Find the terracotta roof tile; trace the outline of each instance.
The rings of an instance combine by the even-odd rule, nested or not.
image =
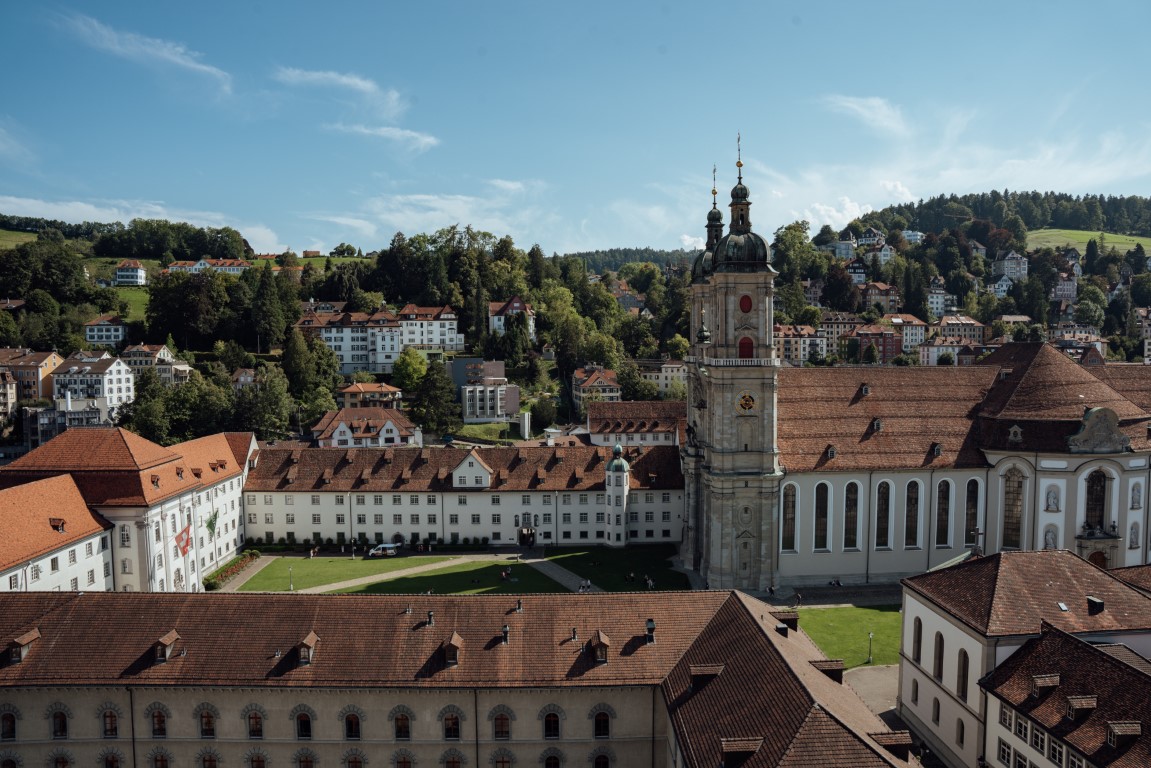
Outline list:
[[[1042,550],[1031,552],[1004,552],[986,557],[971,559],[957,565],[904,579],[902,583],[906,588],[944,608],[973,629],[987,636],[1023,635],[1036,633],[1044,619],[1065,631],[1086,632],[1151,629],[1151,599],[1112,574],[1065,550]],[[1087,596],[1103,599],[1105,610],[1092,616],[1088,611]],[[1060,607],[1060,602],[1068,608],[1065,612]]]
[[[90,537],[110,528],[111,524],[89,509],[74,482],[69,476],[65,475],[27,483],[0,491],[0,565],[1,571]],[[54,527],[53,521],[59,521]]]

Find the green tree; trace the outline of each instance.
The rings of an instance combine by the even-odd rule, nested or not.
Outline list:
[[[315,363],[306,339],[298,328],[293,328],[286,339],[282,353],[281,366],[289,384],[289,391],[295,399],[301,397],[305,391],[317,385]]]
[[[1142,308],[1151,307],[1151,273],[1144,273],[1133,277],[1131,285],[1131,299],[1134,306]]]
[[[437,363],[429,366],[414,393],[411,409],[416,420],[423,428],[426,435],[449,434],[457,430],[462,422],[452,380],[448,375],[445,366]]]
[[[670,358],[677,360],[683,360],[688,354],[690,350],[690,342],[683,336],[679,334],[675,334],[665,342],[665,349]]]
[[[288,434],[290,418],[293,408],[293,402],[288,392],[288,382],[279,366],[264,364],[257,370],[254,384],[241,389],[237,396],[235,416],[238,430],[254,432],[259,440],[280,439]]]
[[[950,352],[941,352],[937,359],[937,366],[955,366],[955,356]]]
[[[557,412],[555,405],[550,396],[541,396],[534,401],[530,408],[532,429],[533,433],[537,433],[550,426],[555,423]]]
[[[392,384],[404,392],[407,398],[417,390],[428,369],[427,361],[412,347],[405,347],[394,361],[392,376]]]
[[[274,348],[283,342],[286,323],[285,313],[281,301],[280,293],[276,285],[274,274],[269,263],[265,263],[260,275],[251,310],[251,320],[257,335],[257,351]]]
[[[658,386],[654,383],[643,378],[638,367],[634,361],[628,360],[622,360],[616,368],[617,378],[620,385],[622,399],[627,401],[644,400],[656,400],[659,396]]]

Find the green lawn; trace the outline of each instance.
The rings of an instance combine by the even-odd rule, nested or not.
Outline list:
[[[36,233],[23,232],[4,230],[0,230],[0,250],[2,250],[14,248],[22,243],[32,241],[37,239]]]
[[[404,569],[454,559],[446,556],[406,556],[365,559],[358,555],[354,558],[350,557],[322,556],[316,558],[286,557],[276,558],[241,587],[239,591],[263,591],[286,592],[289,586],[289,567],[293,568],[291,574],[292,586],[296,589],[310,588],[380,574],[385,574]]]
[[[1088,240],[1099,238],[1099,232],[1057,229],[1040,229],[1028,233],[1027,244],[1029,249],[1037,249],[1045,247],[1050,247],[1057,250],[1068,245],[1076,247],[1081,254],[1085,253]],[[1142,243],[1145,250],[1151,250],[1151,238],[1105,233],[1106,246],[1109,250],[1112,246],[1121,254],[1133,248],[1138,243]]]
[[[144,320],[148,298],[148,291],[146,287],[138,286],[126,286],[115,288],[118,296],[122,299],[128,302],[129,310],[127,319],[132,320]]]
[[[511,425],[507,423],[481,423],[477,424],[465,424],[454,434],[458,437],[465,438],[477,438],[487,440],[497,441],[501,439],[501,433],[505,431],[511,431]]]
[[[801,609],[799,625],[830,659],[843,659],[848,669],[866,664],[869,643],[868,632],[874,633],[872,644],[873,665],[893,665],[899,662],[901,622],[900,605],[869,607],[844,607],[828,608],[810,607]]]
[[[361,594],[416,594],[427,593],[430,589],[435,594],[515,594],[568,592],[565,588],[528,565],[520,563],[509,563],[501,560],[496,562],[468,561],[441,569],[379,582],[362,587],[341,590],[337,592]],[[511,579],[504,580],[499,573],[505,568],[511,568]]]
[[[672,570],[669,558],[676,554],[677,549],[674,544],[658,544],[646,546],[633,545],[623,549],[616,549],[599,546],[585,548],[569,547],[548,547],[545,556],[608,592],[646,590],[643,578],[645,574],[652,578],[657,590],[690,590],[690,582],[685,574]],[[635,574],[635,581],[627,581],[628,574]]]

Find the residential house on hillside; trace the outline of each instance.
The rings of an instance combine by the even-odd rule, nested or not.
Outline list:
[[[0,469],[0,489],[18,489],[32,482],[63,476],[71,477],[88,507],[115,526],[108,558],[112,565],[113,588],[117,591],[202,592],[202,577],[236,554],[245,537],[242,490],[256,442],[250,433],[221,433],[164,448],[118,427],[70,429]]]
[[[942,285],[933,284],[928,288],[927,303],[929,311],[934,317],[940,317],[950,311],[955,311],[957,303],[957,298],[954,294],[948,293]]]
[[[138,375],[144,370],[154,370],[163,385],[171,387],[187,382],[191,376],[192,368],[187,362],[177,359],[169,348],[164,344],[155,345],[140,344],[127,347],[119,356],[132,370],[134,375]]]
[[[910,245],[916,245],[922,242],[925,236],[923,232],[912,230],[903,230],[902,234],[905,241]],[[974,241],[970,242],[974,245]]]
[[[617,445],[631,446],[680,445],[686,433],[687,421],[687,407],[684,401],[661,401],[611,402],[596,401],[588,403],[586,424],[589,441],[592,445],[610,447]]]
[[[986,327],[981,323],[968,316],[960,314],[943,315],[939,321],[931,326],[931,332],[943,337],[961,338],[970,343],[981,344],[985,341]]]
[[[254,385],[256,380],[256,370],[252,368],[237,368],[233,373],[231,377],[231,381],[234,391],[238,392],[245,387]]]
[[[664,399],[673,388],[678,386],[680,392],[686,393],[687,367],[683,360],[662,359],[658,360],[636,360],[641,378],[656,385],[660,397]]]
[[[115,347],[123,343],[127,333],[127,324],[116,314],[104,314],[84,323],[84,334],[86,343],[100,346]]]
[[[827,356],[827,339],[818,332],[814,327],[807,325],[775,325],[775,336],[780,346],[781,356],[783,360],[794,365],[802,365],[812,359],[825,360]]]
[[[130,367],[120,359],[105,355],[99,356],[78,352],[66,359],[52,373],[54,396],[56,400],[106,398],[109,415],[114,415],[118,408],[134,401],[134,375]]]
[[[967,351],[971,349],[972,342],[964,338],[935,335],[919,345],[918,349],[919,365],[924,366],[934,366],[939,365],[940,356],[947,354],[951,355],[952,361],[951,365],[958,365],[960,357]]]
[[[1034,673],[1052,678],[1037,680],[1028,674],[1024,687],[1009,691],[1001,686],[1031,654],[1046,625],[1094,643],[1122,644],[1144,658],[1151,653],[1151,598],[1070,551],[1056,549],[1052,540],[1045,551],[1002,552],[904,579],[902,643],[898,704],[899,716],[950,766],[974,766],[981,757],[1010,766],[1021,764],[1003,760],[1000,739],[1032,760],[1054,759],[1046,750],[1048,735],[1058,743],[1081,728],[1064,720],[1057,729],[1043,712],[1042,702],[1065,682],[1073,689],[1065,664],[1071,659],[1048,653]],[[1074,735],[1057,755],[1061,766],[1069,745],[1093,765],[1107,765],[1094,759],[1103,739],[1095,738],[1090,749]],[[983,704],[978,686],[985,677],[991,697]],[[1018,735],[1006,740],[996,722]],[[1097,678],[1107,677],[1104,667],[1095,666]],[[1063,689],[1072,694],[1085,694],[1089,691]],[[1069,712],[1063,703],[1059,717]]]
[[[988,282],[988,289],[999,299],[1005,298],[1009,293],[1014,283],[1011,278],[1006,275],[999,275]]]
[[[857,258],[851,258],[844,266],[855,285],[860,286],[864,285],[868,279],[869,269],[867,264],[863,259]]]
[[[868,362],[868,348],[874,348],[875,362],[881,364],[888,364],[902,353],[903,341],[901,334],[891,326],[875,323],[856,327],[841,336],[839,340],[839,355],[851,362]],[[853,344],[855,348],[854,355],[852,351]]]
[[[503,335],[507,318],[513,315],[524,315],[527,320],[527,329],[530,340],[534,343],[536,339],[535,326],[535,314],[530,304],[526,303],[518,296],[514,296],[506,302],[490,302],[488,308],[488,318],[489,332],[495,335]]]
[[[301,314],[313,313],[320,314],[341,314],[345,312],[347,301],[317,301],[313,298],[308,300],[300,300]]]
[[[15,375],[6,367],[0,365],[0,421],[7,420],[14,416],[16,403],[19,399],[19,389]]]
[[[484,377],[477,381],[470,381],[459,388],[463,423],[479,423],[504,422],[513,420],[520,411],[520,387],[502,377]]]
[[[337,391],[336,395],[339,408],[352,408],[375,407],[397,409],[401,407],[403,393],[399,388],[382,382],[355,382]]]
[[[803,280],[802,285],[805,301],[808,306],[821,307],[820,303],[825,284],[823,280],[816,278]]]
[[[1026,257],[1019,254],[1012,250],[996,259],[992,262],[992,272],[993,276],[1005,275],[1014,282],[1026,279],[1028,275],[1029,263]]]
[[[839,233],[839,238],[834,247],[834,255],[836,259],[846,261],[853,258],[858,244],[852,231],[848,228]]]
[[[139,260],[122,260],[117,266],[114,275],[114,284],[117,286],[143,286],[147,284],[147,274],[146,269]]]
[[[313,440],[318,447],[368,447],[375,448],[391,446],[423,445],[422,432],[399,410],[374,407],[358,407],[326,412],[311,429]]]
[[[987,247],[978,241],[969,238],[968,243],[972,251],[973,255],[985,260],[987,256]]]
[[[1060,273],[1059,278],[1053,287],[1050,298],[1053,300],[1061,300],[1076,301],[1078,294],[1078,278],[1073,271],[1066,273]]]
[[[441,359],[445,351],[463,351],[464,335],[458,332],[458,318],[450,307],[419,307],[408,304],[398,313],[383,309],[373,313],[342,313],[308,312],[295,325],[304,333],[318,338],[335,352],[341,363],[340,371],[344,376],[361,370],[376,373],[391,373],[395,360],[406,347],[413,347],[429,360]]]
[[[883,313],[893,313],[898,311],[901,306],[900,292],[897,287],[881,282],[868,282],[861,288],[861,295],[865,308],[879,307]]]
[[[586,403],[589,399],[607,402],[617,402],[621,400],[621,391],[616,372],[594,364],[589,364],[573,372],[571,390],[573,409],[579,412],[586,412]]]
[[[874,227],[868,227],[858,239],[858,243],[860,247],[882,247],[885,243],[885,235],[880,231]]]
[[[865,324],[855,313],[840,312],[824,309],[821,313],[821,319],[819,329],[819,333],[827,339],[827,350],[838,350],[840,337],[852,329]]]
[[[914,315],[904,314],[886,313],[879,322],[889,324],[900,333],[903,339],[903,353],[914,353],[925,340],[928,325]]]
[[[206,271],[218,271],[227,274],[239,275],[252,267],[251,262],[240,259],[202,259],[195,261],[174,261],[168,267],[168,272],[177,272],[198,273]]]
[[[65,359],[56,352],[35,352],[26,348],[0,348],[0,364],[10,370],[17,379],[18,399],[23,400],[51,399],[53,395],[52,373]]]
[[[889,244],[884,244],[882,247],[869,251],[864,256],[865,261],[869,264],[874,260],[878,262],[880,266],[885,266],[893,259],[896,254],[896,250]]]

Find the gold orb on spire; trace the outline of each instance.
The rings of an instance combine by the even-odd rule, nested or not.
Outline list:
[[[712,195],[715,196],[718,194],[717,191],[717,189],[713,187],[712,191],[711,192]]]
[[[743,166],[743,164],[741,160],[737,160],[736,166],[738,167],[736,168],[742,168]]]

